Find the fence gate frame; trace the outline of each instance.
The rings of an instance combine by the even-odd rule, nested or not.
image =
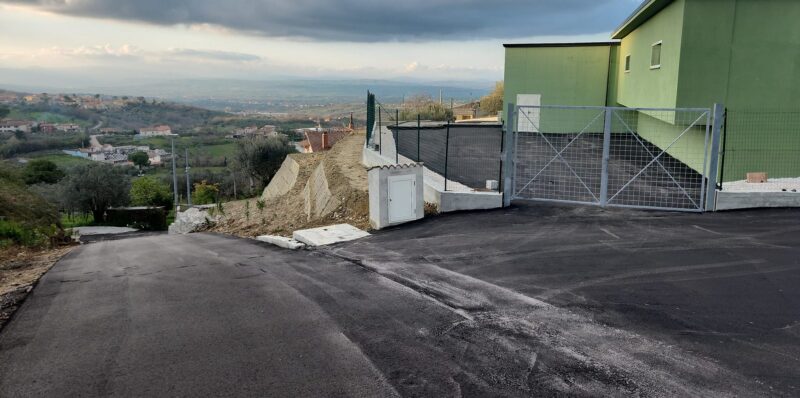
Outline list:
[[[609,206],[689,212],[702,212],[714,209],[716,200],[717,180],[719,165],[721,133],[725,110],[723,104],[714,104],[713,108],[639,108],[592,106],[519,106],[508,102],[504,123],[503,166],[503,206],[510,206],[513,199],[587,204],[603,207]],[[527,132],[538,134],[547,144],[552,151],[551,158],[522,189],[517,190],[519,160],[518,156],[519,134],[517,117],[525,117],[520,109],[554,109],[597,110],[598,114],[573,138],[560,150],[556,149],[538,128],[536,132]],[[669,172],[659,160],[665,155],[669,155],[667,151],[695,126],[702,125],[701,121],[705,123],[705,145],[699,197],[697,202]],[[658,154],[652,153],[632,129],[615,113],[620,111],[635,112],[645,111],[694,112],[699,112],[700,116],[674,138],[666,148],[657,147]],[[694,208],[648,206],[613,203],[614,199],[653,164],[657,164],[675,184],[689,199]],[[625,127],[625,134],[631,133],[650,156],[649,162],[631,179],[609,197],[609,163],[611,152],[612,121],[615,116],[620,119]],[[605,116],[603,131],[603,150],[601,162],[601,179],[599,196],[590,189],[562,156],[565,150],[581,136],[601,115]],[[520,197],[520,193],[558,158],[564,164],[595,200],[591,201],[575,201],[544,198]],[[534,122],[528,117],[529,123]]]

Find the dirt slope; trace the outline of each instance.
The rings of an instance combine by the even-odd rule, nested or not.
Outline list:
[[[300,169],[296,183],[285,195],[266,201],[263,210],[257,208],[257,198],[225,203],[223,207],[225,213],[219,223],[210,230],[245,237],[252,237],[266,234],[290,236],[294,230],[343,223],[348,223],[362,229],[369,229],[369,214],[367,173],[361,162],[361,154],[365,137],[362,133],[350,136],[340,141],[330,150],[323,153],[290,155],[299,163]],[[303,192],[311,175],[321,163],[324,169],[328,187],[332,197],[337,199],[339,204],[335,210],[323,217],[308,217]]]

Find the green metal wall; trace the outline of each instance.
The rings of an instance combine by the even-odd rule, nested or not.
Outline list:
[[[677,0],[622,39],[619,53],[618,70],[618,103],[627,107],[672,108],[677,107],[679,68],[681,64],[682,26],[685,0]],[[652,44],[662,41],[661,69],[650,69]],[[631,55],[631,72],[624,72],[624,64],[626,55]]]
[[[505,89],[504,100],[506,104],[515,103],[518,94],[541,94],[541,105],[598,106],[606,106],[610,53],[610,46],[594,46],[536,47],[506,48],[505,71]],[[557,117],[541,117],[541,131],[576,132],[586,126],[582,117],[570,122],[562,113]]]
[[[517,94],[542,94],[542,105],[579,105],[583,106],[606,105],[606,81],[609,63],[609,48],[605,46],[597,46],[583,47],[572,46],[568,47],[543,47],[507,48],[505,63],[505,103],[515,103]]]
[[[684,36],[689,38],[682,48],[678,103],[680,107],[707,106],[713,103],[723,103],[734,117],[728,117],[726,153],[730,154],[724,163],[723,180],[728,181],[745,179],[747,172],[766,172],[772,177],[800,177],[800,161],[796,157],[800,152],[800,119],[777,111],[800,112],[800,23],[800,1],[788,0],[686,0]]]

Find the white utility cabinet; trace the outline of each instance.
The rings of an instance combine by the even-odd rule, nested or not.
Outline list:
[[[420,219],[424,217],[424,201],[423,168],[421,164],[392,165],[376,167],[368,169],[370,216],[370,221],[373,228],[379,229]]]

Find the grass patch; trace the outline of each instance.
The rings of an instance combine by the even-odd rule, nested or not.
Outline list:
[[[61,216],[61,224],[65,229],[69,229],[78,227],[94,225],[94,219],[91,213],[85,214],[79,214],[75,215],[63,214]]]
[[[36,153],[25,156],[28,159],[40,159],[52,161],[54,163],[60,168],[68,168],[89,163],[91,163],[91,160],[69,155],[62,152],[55,152],[49,151],[42,153]]]

